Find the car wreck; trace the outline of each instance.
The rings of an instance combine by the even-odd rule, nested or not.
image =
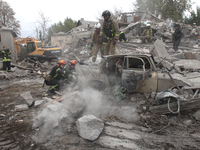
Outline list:
[[[164,70],[159,70],[156,65],[160,64],[158,63],[156,64],[153,58],[150,54],[137,54],[127,55],[111,55],[103,57],[100,64],[96,65],[92,65],[84,63],[80,63],[80,65],[76,68],[80,75],[81,74],[87,76],[88,82],[90,82],[92,86],[102,87],[113,86],[117,84],[123,87],[129,92],[147,93],[158,92],[166,90],[177,86],[180,87],[187,86],[191,86],[191,82],[184,80],[183,81],[181,76],[173,76],[173,81],[167,71],[168,70],[162,69]]]

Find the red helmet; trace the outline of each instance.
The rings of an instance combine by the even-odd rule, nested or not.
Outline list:
[[[70,63],[70,65],[76,65],[77,61],[76,63],[76,60],[72,60]]]
[[[57,65],[60,66],[60,64],[65,64],[66,66],[66,62],[64,60],[60,60]]]

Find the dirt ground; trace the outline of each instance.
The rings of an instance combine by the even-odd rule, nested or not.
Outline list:
[[[104,110],[107,107],[102,107],[104,114],[100,115],[105,124],[104,130],[98,139],[92,142],[81,138],[78,134],[75,123],[71,124],[70,128],[66,127],[58,132],[52,131],[45,134],[41,129],[33,129],[33,120],[37,113],[43,109],[43,106],[39,107],[30,106],[27,111],[15,112],[15,105],[20,104],[19,95],[22,92],[29,91],[34,99],[35,100],[42,100],[42,93],[46,91],[47,87],[42,88],[43,80],[41,79],[24,80],[18,79],[21,81],[11,81],[7,80],[1,81],[0,100],[0,149],[6,150],[10,149],[15,150],[51,150],[60,149],[80,150],[123,149],[156,149],[167,150],[171,149],[190,150],[195,150],[200,148],[200,124],[191,115],[197,110],[181,112],[180,116],[176,115],[155,115],[151,114],[146,110],[144,112],[144,106],[148,107],[148,105],[153,101],[147,99],[144,94],[136,94],[128,95],[126,100],[120,101],[118,102],[112,99],[109,103],[113,105],[108,109],[110,110],[114,108],[116,112],[111,114]],[[120,115],[121,111],[118,110],[122,110],[126,111],[126,116]],[[192,122],[189,124],[183,123],[188,120]],[[134,108],[134,113],[130,111],[133,111],[129,108]],[[133,96],[135,100],[130,101]]]

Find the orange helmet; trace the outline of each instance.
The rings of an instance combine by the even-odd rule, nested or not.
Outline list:
[[[77,61],[76,63],[76,60],[72,60],[70,63],[70,65],[76,65]]]
[[[64,60],[60,60],[57,65],[60,66],[61,64],[65,64],[66,66],[66,62]]]

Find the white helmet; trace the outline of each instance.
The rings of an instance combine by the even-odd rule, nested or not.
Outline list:
[[[147,23],[147,27],[150,27],[152,25],[148,24]]]
[[[101,28],[101,24],[100,23],[96,23],[94,26],[94,28]]]

